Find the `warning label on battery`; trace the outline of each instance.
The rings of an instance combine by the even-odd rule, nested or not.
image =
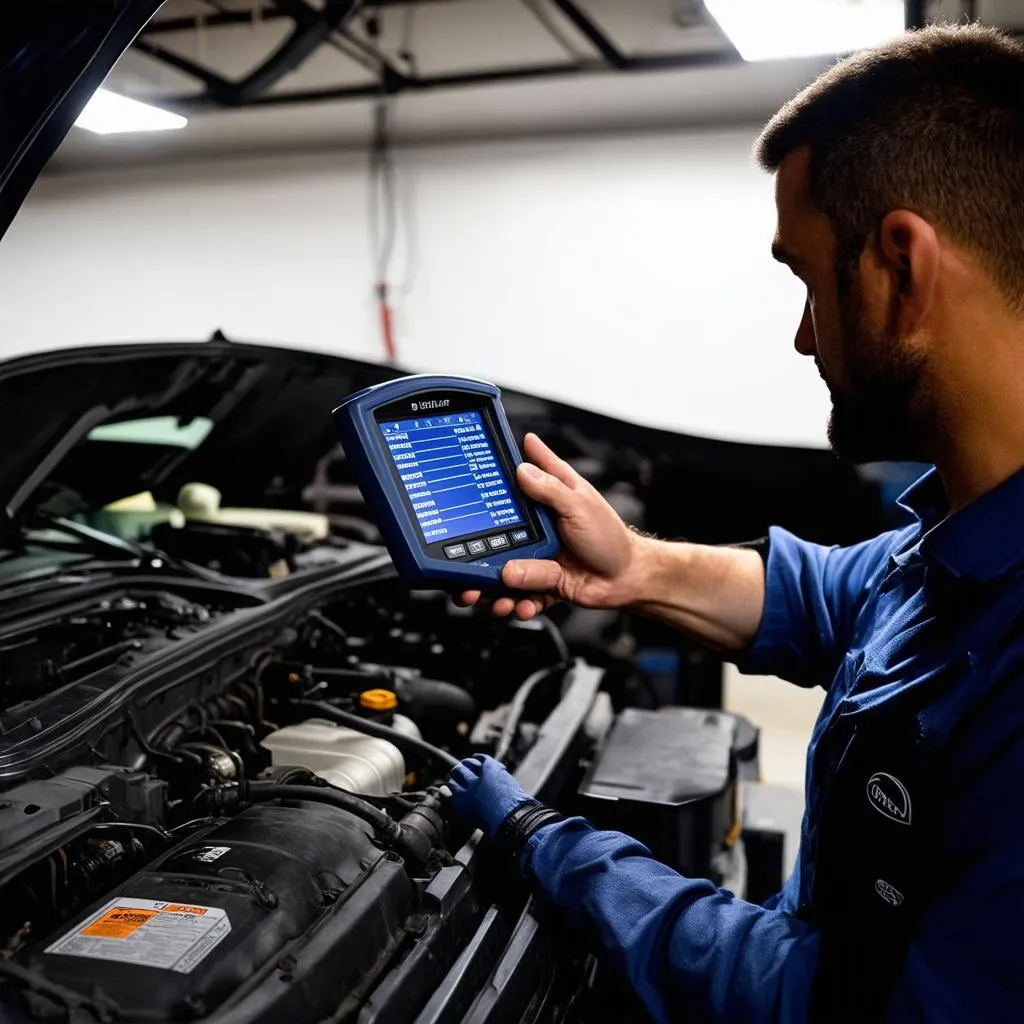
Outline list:
[[[116,898],[46,949],[46,953],[95,958],[171,970],[180,973],[189,973],[231,930],[227,913],[224,909],[130,898]]]
[[[80,932],[83,936],[103,938],[126,938],[158,913],[157,911],[121,908],[117,908],[106,912],[101,918]]]

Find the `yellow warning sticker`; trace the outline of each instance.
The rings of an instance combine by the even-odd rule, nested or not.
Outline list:
[[[109,960],[171,970],[180,973],[189,973],[231,930],[228,914],[224,909],[131,898],[115,898],[46,949],[45,953]]]

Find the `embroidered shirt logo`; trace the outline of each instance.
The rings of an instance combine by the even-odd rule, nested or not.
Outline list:
[[[911,824],[912,808],[910,797],[903,783],[890,774],[879,772],[871,775],[867,785],[867,796],[873,807],[891,820],[907,825]]]
[[[894,907],[898,907],[904,902],[904,897],[902,893],[885,880],[879,879],[875,882],[874,888],[878,895],[887,903]]]

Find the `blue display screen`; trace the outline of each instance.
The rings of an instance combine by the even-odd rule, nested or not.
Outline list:
[[[525,523],[495,451],[493,440],[480,412],[464,412],[411,420],[380,422],[380,428],[410,502],[425,542],[429,544]]]

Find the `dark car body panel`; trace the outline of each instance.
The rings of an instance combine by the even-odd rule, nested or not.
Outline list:
[[[41,171],[69,131],[80,112],[126,48],[162,4],[163,0],[35,0],[28,4],[6,4],[0,18],[0,152],[0,237],[4,234]]]
[[[327,354],[219,341],[86,347],[37,354],[0,364],[0,503],[14,519],[63,488],[75,493],[91,508],[145,489],[172,503],[182,485],[195,480],[216,483],[226,505],[298,507],[319,463],[338,450],[329,411],[353,391],[401,375],[400,369]],[[815,539],[846,543],[872,534],[884,525],[877,488],[825,451],[715,441],[642,426],[504,388],[503,399],[514,433],[537,430],[584,473],[643,492],[648,509],[647,529],[709,542],[730,542],[761,534],[770,523],[779,523]],[[194,450],[118,443],[116,459],[110,442],[87,441],[89,431],[101,423],[158,416],[205,417],[214,423],[208,437]],[[347,482],[343,461],[330,470],[337,482]]]

